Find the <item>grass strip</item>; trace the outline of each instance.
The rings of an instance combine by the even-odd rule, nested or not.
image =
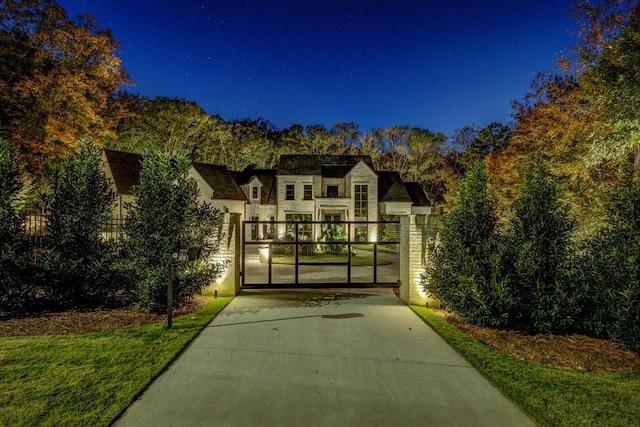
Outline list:
[[[640,395],[640,371],[613,373],[573,371],[553,368],[528,362],[501,352],[460,331],[454,326],[425,307],[410,306],[418,315],[510,399],[527,413],[540,426],[573,426],[578,425],[601,426],[637,426],[640,419],[640,406],[637,402]]]
[[[0,426],[15,426],[85,426],[107,426],[140,394],[186,346],[233,298],[229,297],[213,299],[197,312],[173,318],[173,329],[166,329],[163,323],[80,335],[20,337],[0,338]]]

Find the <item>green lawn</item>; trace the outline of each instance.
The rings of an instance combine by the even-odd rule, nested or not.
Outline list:
[[[578,425],[601,426],[637,426],[640,419],[640,406],[638,402],[640,394],[640,371],[621,373],[599,373],[562,370],[531,363],[502,353],[461,332],[454,326],[424,307],[412,306],[411,308],[428,324],[506,395],[540,425],[553,426],[574,426]]]
[[[378,244],[377,248],[377,252],[380,253],[398,254],[399,252],[398,245],[390,246],[383,244]],[[369,251],[373,252],[373,245],[354,244],[350,246],[354,249],[357,249]]]
[[[169,330],[160,324],[80,335],[0,338],[0,426],[105,426],[110,424],[151,381],[159,375],[162,371],[232,298],[219,298],[212,300],[198,312],[174,318],[173,328]]]
[[[299,262],[304,262],[321,264],[326,263],[347,263],[347,255],[331,255],[317,254],[319,255],[307,256],[299,256]],[[351,256],[351,265],[356,266],[373,266],[373,256],[365,255]],[[272,255],[272,264],[281,264],[292,265],[295,263],[295,259],[293,255]],[[392,263],[392,261],[379,257],[377,259],[377,265],[387,265]]]

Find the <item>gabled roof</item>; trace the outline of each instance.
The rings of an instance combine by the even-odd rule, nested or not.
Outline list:
[[[124,195],[133,195],[131,187],[138,184],[139,180],[142,163],[142,156],[138,154],[108,150],[104,150],[105,156],[113,177],[114,184],[118,193]],[[203,178],[213,190],[214,199],[237,200],[247,201],[230,172],[223,166],[211,165],[199,163],[193,163],[192,166]]]
[[[138,184],[142,161],[142,156],[138,154],[108,150],[104,150],[105,157],[112,173],[114,183],[119,194],[126,195],[133,195],[131,187]]]
[[[398,173],[394,171],[382,171],[378,173],[379,177],[378,182],[378,197],[380,202],[402,202],[411,203],[412,200]]]
[[[413,203],[413,206],[432,206],[422,186],[417,182],[408,182],[404,184],[407,191]]]
[[[394,171],[382,171],[378,173],[379,177],[378,182],[378,197],[381,202],[408,202],[415,206],[432,206],[420,183],[414,182],[410,182],[404,183],[398,173]]]
[[[277,203],[276,198],[276,178],[275,180],[276,171],[271,169],[259,169],[247,168],[235,176],[239,185],[243,185],[247,184],[255,177],[261,182],[262,186],[261,188],[260,203],[268,205],[274,205]]]
[[[277,171],[277,175],[320,175],[328,177],[343,177],[357,164],[362,160],[372,171],[374,168],[370,156],[332,155],[282,155],[279,160]]]
[[[193,162],[192,166],[203,178],[212,190],[213,198],[216,199],[246,201],[245,195],[239,187],[233,175],[225,166],[200,163]]]

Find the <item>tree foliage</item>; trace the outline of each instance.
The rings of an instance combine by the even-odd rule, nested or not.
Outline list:
[[[444,221],[440,241],[433,255],[433,261],[424,284],[427,290],[440,301],[444,307],[459,314],[464,320],[481,325],[494,326],[504,326],[508,322],[511,303],[508,281],[502,279],[499,269],[501,256],[498,243],[498,221],[495,203],[488,190],[488,177],[486,169],[482,163],[478,162],[469,169],[467,175],[460,181],[457,193],[457,201]]]
[[[20,172],[15,151],[11,147],[6,140],[0,138],[0,244],[3,255],[7,251],[11,251],[11,247],[17,242],[22,235],[22,221],[16,211],[15,206],[16,199],[22,187],[20,179]]]
[[[510,222],[508,236],[504,241],[507,264],[503,268],[511,273],[511,280],[513,284],[514,314],[513,325],[523,329],[530,329],[536,332],[556,331],[566,329],[573,321],[570,314],[573,295],[569,288],[566,273],[570,250],[570,239],[574,224],[569,218],[569,208],[560,199],[560,195],[554,180],[540,161],[536,161],[525,172],[525,180],[518,196],[514,202],[514,215]]]
[[[621,183],[615,191],[608,206],[608,225],[591,241],[587,244],[585,253],[579,258],[575,279],[576,283],[583,283],[586,290],[583,294],[583,328],[590,334],[603,335],[625,344],[636,351],[640,351],[640,184],[633,178],[634,170],[630,163],[625,163]]]
[[[573,12],[579,27],[577,42],[571,54],[564,57],[559,61],[562,70],[575,79],[580,89],[578,92],[583,101],[583,112],[586,113],[582,122],[585,131],[583,144],[585,151],[582,158],[587,166],[594,167],[613,162],[619,165],[627,155],[633,154],[637,171],[640,163],[640,152],[637,147],[640,136],[640,110],[638,106],[639,93],[638,88],[640,65],[640,56],[638,52],[640,40],[640,6],[636,0],[577,0]],[[640,177],[640,172],[636,172],[636,178]]]
[[[0,128],[12,145],[18,148],[19,156],[30,171],[36,172],[40,170],[45,160],[78,150],[78,139],[85,137],[99,144],[105,136],[113,135],[118,109],[110,101],[121,85],[130,82],[117,54],[119,43],[108,30],[101,28],[92,16],[84,15],[72,20],[55,0],[1,0],[0,5]]]
[[[26,291],[21,285],[21,278],[18,272],[21,254],[23,234],[22,221],[15,208],[15,202],[22,185],[20,181],[20,172],[15,153],[6,140],[0,138],[0,307],[8,308],[14,298],[20,294]]]
[[[136,201],[126,206],[129,212],[124,227],[127,236],[126,245],[126,253],[131,274],[135,276],[135,287],[132,291],[132,300],[146,309],[158,310],[166,306],[167,264],[172,258],[172,254],[191,248],[201,248],[204,260],[193,264],[183,264],[177,267],[174,296],[177,305],[183,302],[205,287],[220,274],[222,266],[218,264],[203,262],[218,249],[216,237],[219,237],[219,224],[220,212],[212,208],[209,204],[198,201],[199,194],[196,181],[189,175],[190,161],[185,155],[172,155],[166,153],[147,151],[144,156],[138,184],[132,188]]]
[[[100,238],[101,225],[109,219],[115,196],[109,185],[102,169],[101,158],[101,150],[87,141],[81,141],[79,151],[74,155],[67,154],[64,167],[53,170],[49,178],[51,183],[52,193],[46,202],[47,212],[47,260],[50,297],[60,305],[74,305],[102,301],[114,292],[110,271],[114,247]]]

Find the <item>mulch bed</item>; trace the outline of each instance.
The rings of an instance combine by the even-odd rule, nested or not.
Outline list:
[[[437,314],[445,318],[457,327],[461,331],[473,336],[481,342],[493,347],[502,352],[532,362],[552,367],[571,370],[601,372],[613,372],[636,371],[640,370],[640,355],[608,340],[594,338],[578,334],[566,335],[546,335],[542,334],[530,335],[514,331],[475,326],[457,320],[442,310],[436,310]]]
[[[5,314],[0,316],[0,337],[47,335],[58,335],[79,334],[132,327],[166,321],[166,314],[150,313],[135,308],[121,309],[99,309],[87,309],[71,310],[60,312],[47,312],[17,317],[12,317]],[[174,315],[184,314],[196,311],[206,303],[206,297],[197,296],[174,311]]]

